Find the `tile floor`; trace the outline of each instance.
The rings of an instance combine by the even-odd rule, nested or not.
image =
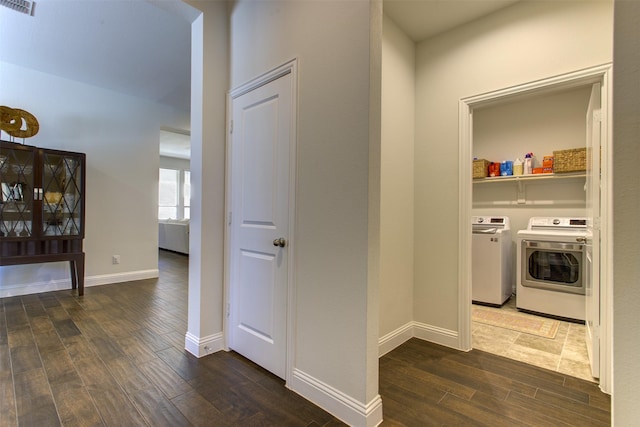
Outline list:
[[[556,335],[555,339],[544,338],[503,328],[488,325],[472,321],[472,344],[473,348],[502,356],[593,382],[598,382],[591,376],[585,340],[585,325],[560,320],[560,326]],[[496,310],[517,311],[514,296],[500,308],[482,307]]]

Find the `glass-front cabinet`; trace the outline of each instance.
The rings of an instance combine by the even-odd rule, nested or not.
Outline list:
[[[0,141],[0,265],[7,265],[67,260],[71,261],[73,289],[77,282],[84,283],[75,267],[80,267],[83,275],[84,255],[82,248],[82,240],[84,236],[84,194],[86,161],[85,154],[41,148],[4,141]],[[81,260],[83,266],[75,266]]]
[[[41,184],[43,205],[43,217],[41,225],[41,231],[46,236],[82,236],[83,222],[82,218],[83,194],[81,189],[84,166],[84,156],[70,153],[43,151],[42,155],[43,165],[43,174]]]
[[[11,143],[2,142],[0,150],[0,184],[1,188],[0,209],[0,237],[4,239],[27,239],[33,237],[45,237],[66,236],[83,237],[83,185],[85,154],[44,149]]]
[[[34,200],[34,191],[36,180],[34,174],[34,166],[36,162],[37,151],[29,147],[17,146],[12,149],[13,144],[6,146],[3,141],[0,150],[0,236],[3,240],[21,238],[31,238],[33,234]]]

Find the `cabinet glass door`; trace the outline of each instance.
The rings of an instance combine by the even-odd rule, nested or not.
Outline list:
[[[79,157],[44,150],[42,156],[43,162],[42,191],[43,209],[42,232],[43,236],[80,236],[82,231],[82,194],[81,189],[82,163]]]
[[[31,149],[26,149],[18,145],[14,148],[4,142],[0,148],[0,238],[15,239],[32,237],[33,229],[34,169],[35,152]]]

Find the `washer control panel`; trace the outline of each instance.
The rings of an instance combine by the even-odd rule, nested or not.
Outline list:
[[[499,228],[509,228],[509,217],[487,216],[473,216],[472,219],[472,225],[479,226],[477,225],[489,226]]]
[[[531,217],[529,223],[529,229],[544,228],[553,228],[576,229],[586,229],[586,218],[553,217]]]

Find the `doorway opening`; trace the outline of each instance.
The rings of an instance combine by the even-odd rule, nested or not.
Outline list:
[[[189,231],[191,196],[191,184],[190,167],[191,149],[190,132],[185,130],[163,127],[160,131],[158,203],[158,241],[159,249],[170,251],[185,255],[189,255]]]
[[[472,306],[472,237],[469,226],[473,215],[514,215],[516,224],[512,229],[514,237],[512,247],[513,273],[510,279],[514,289],[522,272],[515,268],[518,250],[517,230],[527,229],[529,218],[544,216],[576,216],[593,218],[606,230],[609,221],[608,162],[608,89],[610,85],[610,64],[600,66],[460,100],[460,209],[459,226],[461,279],[459,292],[460,348],[490,350],[487,343],[482,341],[482,333],[488,333],[490,327],[477,320],[492,315],[472,316],[473,312],[488,309],[476,305]],[[548,175],[539,176],[484,178],[473,180],[469,164],[478,149],[483,148],[483,126],[491,127],[492,121],[500,118],[512,122],[517,118],[507,116],[515,103],[523,101],[536,106],[537,98],[563,96],[585,97],[593,83],[600,83],[602,96],[602,163],[597,174],[589,170],[573,176]],[[608,233],[603,231],[598,242],[592,242],[600,249],[602,288],[599,306],[601,315],[596,319],[598,331],[606,331],[610,316],[610,290],[607,285],[609,272],[605,255],[609,249]],[[610,391],[609,360],[610,337],[603,333],[599,342],[594,342],[593,346],[601,357],[598,363],[601,390]],[[519,340],[519,344],[530,343],[535,351],[536,339],[528,335],[521,337],[517,331],[506,332],[494,352],[509,357],[505,346]],[[499,310],[494,309],[494,317],[522,316],[516,306],[517,293]],[[584,195],[585,181],[593,183],[593,177],[602,185],[596,201]],[[580,335],[586,332],[575,323],[561,323],[556,326],[566,339],[572,328]],[[556,367],[561,365],[562,344],[547,342],[557,347]],[[582,191],[582,199],[568,200],[565,195]],[[587,209],[590,203],[596,203],[598,207],[590,214]],[[529,321],[542,322],[549,319],[530,316]],[[549,368],[554,361],[548,360],[537,365]],[[510,136],[508,131],[503,135],[491,135],[495,140]],[[528,364],[534,359],[523,357]],[[587,325],[594,319],[586,318]]]

